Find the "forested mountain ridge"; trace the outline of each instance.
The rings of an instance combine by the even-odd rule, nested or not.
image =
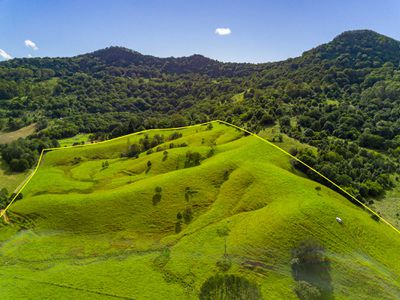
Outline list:
[[[70,58],[26,58],[9,60],[0,64],[0,130],[14,130],[36,121],[40,130],[34,138],[48,144],[54,139],[72,136],[80,132],[94,133],[94,138],[101,139],[122,135],[145,128],[172,127],[202,122],[212,119],[222,119],[258,132],[267,126],[278,124],[282,132],[304,143],[318,147],[318,153],[306,150],[292,149],[294,153],[358,196],[366,199],[380,195],[394,184],[391,175],[399,172],[400,140],[400,42],[368,30],[357,30],[342,33],[330,42],[305,52],[302,56],[280,62],[260,64],[236,63],[223,63],[199,55],[177,58],[159,58],[143,54],[121,47],[113,47]],[[11,164],[12,159],[26,159],[30,166],[34,157],[22,158],[23,151],[9,155],[16,146],[9,145],[3,151]],[[29,146],[18,145],[27,148],[38,148],[31,139]]]

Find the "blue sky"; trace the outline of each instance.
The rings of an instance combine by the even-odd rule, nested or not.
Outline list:
[[[5,53],[12,57],[41,56],[71,56],[89,52],[112,45],[124,46],[142,53],[163,57],[172,56],[186,56],[196,53],[223,61],[250,62],[260,62],[275,61],[297,56],[306,50],[329,41],[341,32],[351,29],[371,29],[400,40],[400,1],[394,0],[373,1],[369,0],[314,0],[248,1],[168,0],[79,0],[0,0],[0,56]],[[230,34],[219,35],[214,31],[218,28],[230,28]],[[38,49],[34,50],[34,44]]]

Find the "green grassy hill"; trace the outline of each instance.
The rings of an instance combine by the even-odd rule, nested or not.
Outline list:
[[[202,125],[176,130],[152,130],[147,135],[143,133],[84,147],[67,148],[47,152],[37,173],[23,191],[23,199],[15,202],[7,213],[12,223],[0,226],[0,299],[113,299],[199,299],[212,299],[212,291],[228,288],[241,295],[243,299],[298,299],[294,290],[300,269],[293,268],[293,253],[303,242],[311,240],[323,247],[326,258],[323,277],[315,279],[324,289],[323,298],[328,299],[392,299],[400,298],[400,266],[399,262],[400,236],[386,225],[373,220],[368,213],[354,205],[337,193],[306,178],[292,167],[289,158],[273,147],[232,127],[213,122],[212,126]],[[127,157],[132,144],[139,144],[142,138],[141,144],[155,140],[150,151]],[[221,299],[230,299],[227,295],[220,291]],[[343,225],[334,220],[337,216],[343,219]],[[224,256],[225,236],[227,255]]]

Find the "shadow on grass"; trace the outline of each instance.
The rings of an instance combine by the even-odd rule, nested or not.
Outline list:
[[[292,276],[297,283],[295,288],[295,292],[299,299],[306,300],[317,299],[330,300],[334,299],[332,281],[330,274],[330,270],[331,268],[329,259],[326,257],[324,248],[315,241],[303,241],[297,248],[293,249],[293,256],[291,268],[292,268]]]

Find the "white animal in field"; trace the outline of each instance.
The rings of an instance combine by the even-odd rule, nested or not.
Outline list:
[[[336,221],[341,224],[343,223],[342,219],[340,217],[336,217]]]

